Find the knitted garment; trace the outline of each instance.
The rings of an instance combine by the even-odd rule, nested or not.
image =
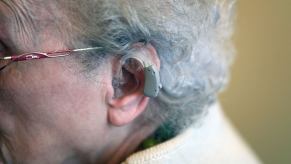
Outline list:
[[[233,128],[230,124],[220,108],[219,104],[212,106],[208,115],[203,121],[200,127],[190,127],[184,132],[169,140],[133,154],[126,159],[122,164],[212,164],[216,163],[227,164],[256,164],[261,163],[247,146]]]

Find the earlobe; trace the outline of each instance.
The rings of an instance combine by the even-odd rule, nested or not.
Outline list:
[[[127,124],[131,122],[136,118],[145,110],[149,100],[149,98],[141,94],[135,94],[121,98],[113,99],[109,102],[108,118],[111,124],[115,125],[116,126],[122,126]]]

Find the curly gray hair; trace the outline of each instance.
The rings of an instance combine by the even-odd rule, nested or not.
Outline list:
[[[95,68],[97,59],[101,59],[107,55],[125,55],[129,53],[133,44],[141,41],[153,45],[157,51],[161,62],[161,68],[160,72],[163,88],[157,98],[151,100],[147,110],[142,117],[149,122],[158,122],[162,121],[168,127],[173,127],[176,134],[190,125],[205,112],[206,107],[210,105],[215,101],[217,93],[225,86],[228,80],[228,71],[234,54],[232,45],[230,41],[232,33],[233,15],[233,11],[235,0],[117,0],[88,0],[84,1],[76,0],[71,0],[64,2],[57,2],[62,5],[65,17],[69,20],[66,25],[67,29],[67,34],[71,34],[75,39],[70,38],[70,44],[77,47],[84,46],[98,46],[103,47],[102,55],[94,53],[87,55],[82,58],[82,62],[88,68]]]

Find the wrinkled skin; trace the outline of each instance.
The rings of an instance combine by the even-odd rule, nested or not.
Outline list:
[[[104,104],[99,101],[92,101],[97,95],[92,95],[92,90],[98,90],[94,86],[88,87],[89,84],[80,82],[83,79],[78,79],[73,76],[72,72],[66,71],[65,67],[60,66],[54,62],[42,62],[38,64],[30,63],[23,69],[19,69],[25,67],[16,67],[16,65],[12,65],[8,69],[1,73],[1,98],[0,104],[1,118],[0,123],[1,135],[3,142],[13,153],[15,159],[21,159],[23,163],[26,158],[32,158],[29,156],[42,156],[42,154],[49,154],[55,158],[59,156],[62,151],[67,151],[65,147],[72,147],[78,150],[89,145],[93,147],[105,141],[98,136],[104,133],[105,120],[95,119],[101,115],[105,115],[104,110]],[[95,145],[91,145],[92,138],[95,138]],[[98,92],[103,95],[102,88]],[[75,152],[71,152],[73,157]],[[87,102],[95,102],[90,104]]]
[[[123,156],[115,148],[120,147],[126,137],[127,128],[114,128],[108,121],[108,105],[105,99],[111,87],[110,65],[104,66],[102,70],[99,70],[98,74],[103,76],[95,76],[96,81],[89,80],[80,74],[81,70],[78,63],[70,57],[56,59],[48,59],[22,62],[10,64],[7,68],[0,72],[0,142],[4,156],[8,161],[16,163],[91,163],[98,161],[108,161],[108,157],[115,159],[109,154],[114,152],[117,155]],[[44,11],[39,11],[36,24],[32,25],[30,16],[25,12],[29,10],[22,4],[22,1],[0,1],[0,40],[7,47],[0,52],[9,55],[37,51],[50,51],[66,49],[63,42],[62,37],[59,37],[52,27],[55,22],[51,22],[55,17],[55,15],[49,15]],[[141,140],[130,141],[131,137],[127,137],[132,146],[136,147]],[[128,145],[128,151],[133,151]],[[30,11],[35,11],[31,7]]]
[[[71,64],[74,66],[72,59],[53,59],[55,60],[32,61],[12,64],[0,73],[0,131],[1,141],[9,151],[10,155],[14,162],[31,163],[42,163],[45,161],[56,160],[47,163],[59,163],[77,158],[82,161],[82,157],[74,157],[80,151],[87,151],[93,153],[97,153],[92,149],[98,146],[101,142],[106,143],[106,136],[100,137],[104,132],[106,126],[105,121],[106,115],[104,108],[104,101],[101,101],[101,97],[105,94],[102,85],[87,82],[72,69]],[[1,38],[11,49],[4,50],[13,53],[29,52],[31,50],[52,50],[63,49],[62,42],[57,38],[47,38],[47,40],[35,46],[28,33],[22,28],[17,26],[16,20],[13,21],[13,14],[19,14],[9,11],[7,16],[1,16]],[[8,8],[2,4],[0,10],[3,12]],[[30,25],[20,23],[20,26],[30,27]],[[47,33],[41,35],[41,37],[46,37]],[[95,141],[91,142],[94,137]]]

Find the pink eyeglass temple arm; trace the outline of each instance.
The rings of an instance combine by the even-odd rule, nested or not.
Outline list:
[[[51,52],[38,52],[26,53],[21,55],[9,56],[5,57],[1,57],[0,60],[10,60],[14,62],[29,60],[37,59],[50,58],[62,57],[70,55],[70,53],[75,52],[87,51],[100,49],[102,47],[92,47],[90,48],[86,48],[70,50],[57,51]]]

